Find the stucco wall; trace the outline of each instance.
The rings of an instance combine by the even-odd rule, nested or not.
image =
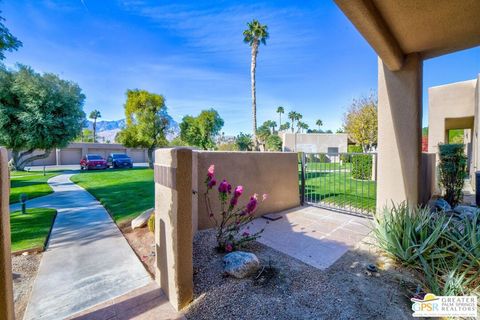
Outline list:
[[[148,161],[147,150],[142,148],[136,149],[128,148],[120,144],[85,143],[71,143],[65,148],[54,150],[51,153],[47,158],[34,161],[31,165],[35,166],[52,165],[70,165],[79,164],[81,157],[89,153],[98,154],[106,158],[111,153],[127,153],[132,159],[134,163],[143,163]],[[35,151],[32,155],[44,153],[40,151]],[[10,160],[11,158],[11,150],[7,153]]]
[[[194,218],[199,230],[215,226],[206,211],[204,195],[206,188],[204,183],[208,167],[213,163],[215,167],[215,174],[219,183],[225,177],[234,187],[241,184],[244,188],[244,193],[241,198],[240,205],[245,204],[253,193],[258,193],[260,198],[264,193],[268,194],[268,199],[262,203],[256,212],[256,216],[288,209],[299,205],[299,194],[297,153],[265,152],[214,152],[194,151],[193,162],[193,175],[196,179],[193,184],[193,188],[196,193],[193,200]],[[212,208],[215,213],[220,214],[220,209],[217,199],[217,193],[215,189],[212,195]]]
[[[327,134],[309,133],[305,134],[299,133],[291,133],[283,132],[282,137],[283,142],[282,149],[284,151],[304,152],[323,153],[327,153],[329,148],[338,148],[338,152],[342,153],[347,152],[348,138],[348,134]]]

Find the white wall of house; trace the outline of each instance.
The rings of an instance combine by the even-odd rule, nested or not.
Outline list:
[[[283,143],[282,146],[282,150],[286,152],[299,152],[322,153],[328,153],[332,154],[339,153],[343,153],[347,152],[348,140],[348,135],[344,133],[331,134],[323,133],[290,133],[285,132],[281,133]]]

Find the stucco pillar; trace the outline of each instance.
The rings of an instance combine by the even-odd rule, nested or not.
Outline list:
[[[14,319],[13,288],[12,274],[11,253],[10,223],[9,202],[10,185],[8,165],[8,159],[7,150],[4,148],[0,148],[0,320],[9,320]]]
[[[155,155],[154,175],[155,185],[155,236],[156,258],[156,280],[174,307],[179,310],[188,305],[193,300],[193,257],[192,202],[192,150],[185,148],[175,148],[171,149],[157,149]]]
[[[55,151],[56,161],[56,165],[61,165],[61,149],[58,149],[58,147]]]
[[[421,163],[421,134],[422,112],[422,81],[423,65],[421,57],[417,54],[411,54],[406,57],[402,68],[398,71],[390,71],[379,57],[378,64],[378,174],[377,197],[377,210],[381,210],[386,205],[391,205],[392,201],[396,204],[406,200],[410,205],[416,205],[419,200],[419,187]]]

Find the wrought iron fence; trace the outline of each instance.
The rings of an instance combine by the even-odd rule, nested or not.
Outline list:
[[[374,153],[299,153],[299,173],[301,202],[307,204],[362,215],[368,215],[374,212],[376,204],[377,155]]]

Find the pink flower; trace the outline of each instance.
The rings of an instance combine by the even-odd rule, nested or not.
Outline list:
[[[268,195],[267,194],[263,194],[262,199],[262,201],[265,201],[268,197]]]
[[[215,177],[213,177],[208,181],[207,186],[210,189],[214,188],[212,187],[215,186],[217,181],[216,181]]]
[[[242,195],[243,191],[243,186],[237,186],[235,190],[232,198],[230,202],[231,207],[232,207],[236,206],[238,202],[238,198]]]
[[[256,194],[254,194],[250,199],[246,207],[246,212],[250,214],[254,212],[257,207],[258,200],[257,199],[258,195]]]
[[[208,172],[207,174],[208,178],[213,179],[214,177],[214,170],[215,166],[213,164],[208,168]]]
[[[250,235],[251,234],[247,231],[244,231],[242,234],[243,237],[246,237]]]
[[[231,193],[231,185],[225,180],[227,179],[223,179],[223,180],[220,184],[218,188],[218,192],[226,194],[227,192],[230,193]]]
[[[233,249],[232,245],[229,243],[225,246],[225,251],[227,252],[231,252]]]

